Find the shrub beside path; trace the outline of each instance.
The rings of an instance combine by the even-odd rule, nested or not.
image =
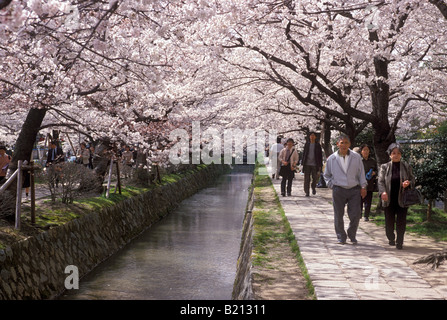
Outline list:
[[[344,245],[337,244],[333,221],[333,210],[331,202],[331,189],[317,189],[317,194],[306,198],[303,189],[303,177],[297,173],[293,183],[292,196],[288,197],[282,197],[280,191],[280,180],[272,179],[273,184],[295,236],[310,277],[314,286],[317,299],[338,300],[377,300],[438,299],[443,300],[447,299],[447,262],[434,270],[428,265],[412,263],[418,258],[447,248],[447,242],[438,242],[428,237],[418,236],[406,232],[403,250],[397,250],[394,246],[390,246],[386,238],[384,228],[376,225],[372,222],[361,221],[357,235],[358,245],[353,245],[349,241]],[[350,221],[345,214],[345,229]]]

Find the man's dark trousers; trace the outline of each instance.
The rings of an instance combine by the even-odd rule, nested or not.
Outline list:
[[[282,178],[281,185],[281,194],[284,195],[285,195],[286,189],[286,182],[287,184],[287,194],[290,195],[291,193],[293,180],[294,178],[294,172],[290,169],[288,167],[288,169]]]
[[[333,189],[334,224],[337,237],[339,242],[344,243],[348,236],[351,241],[356,241],[356,234],[361,216],[361,205],[360,186],[357,186],[350,189],[346,189],[338,186],[334,186]],[[344,214],[344,209],[347,204],[347,211],[350,222],[346,234],[344,227],[344,222],[343,218]]]
[[[308,195],[310,190],[309,190],[311,185],[312,187],[312,191],[315,191],[318,180],[318,166],[305,165],[303,166],[304,178],[304,190],[306,194],[307,195]],[[312,185],[311,182],[311,178],[312,180]]]

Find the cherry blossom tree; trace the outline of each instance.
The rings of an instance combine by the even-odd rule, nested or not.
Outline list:
[[[1,45],[0,50],[2,58],[0,84],[2,88],[2,110],[12,115],[26,115],[26,120],[21,127],[21,133],[16,143],[14,160],[29,159],[36,134],[42,126],[65,126],[87,132],[95,138],[139,144],[150,153],[156,153],[164,147],[169,130],[179,125],[180,119],[170,116],[185,103],[190,103],[179,85],[174,87],[172,83],[181,83],[187,76],[178,69],[181,59],[173,38],[179,37],[178,24],[182,21],[176,16],[167,21],[172,4],[168,1],[80,1],[74,4],[64,1],[33,1],[13,2],[2,14]]]
[[[352,139],[368,125],[373,127],[377,158],[382,162],[388,159],[384,151],[397,134],[402,134],[415,126],[423,126],[444,117],[446,79],[444,66],[446,30],[442,2],[407,0],[382,1],[340,0],[321,2],[307,0],[297,1],[229,1],[177,1],[163,0],[91,1],[28,0],[7,2],[1,12],[0,45],[0,63],[1,108],[10,118],[8,130],[24,128],[16,144],[16,160],[29,158],[34,136],[40,128],[54,125],[75,128],[95,139],[140,144],[154,161],[165,159],[171,142],[166,138],[174,128],[190,126],[192,121],[199,121],[205,126],[275,129],[279,132],[306,131],[322,125],[349,134]],[[28,120],[22,127],[18,114]]]
[[[445,53],[446,26],[439,13],[433,5],[427,2],[405,0],[385,2],[343,1],[339,0],[322,2],[308,1],[251,1],[236,3],[223,1],[209,4],[198,12],[209,11],[215,12],[214,16],[202,18],[215,27],[206,29],[198,22],[197,29],[206,46],[225,49],[220,53],[221,58],[233,66],[238,66],[245,79],[239,78],[238,87],[250,78],[286,89],[298,100],[294,107],[298,113],[312,109],[318,109],[339,127],[341,122],[352,140],[368,123],[374,128],[374,141],[377,159],[382,163],[388,160],[385,150],[399,132],[405,133],[417,120],[421,126],[432,120],[445,117],[443,108],[446,103],[444,85],[438,85],[446,82],[445,74],[427,66],[427,62],[438,53]]]

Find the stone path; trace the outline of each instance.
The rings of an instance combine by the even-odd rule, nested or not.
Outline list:
[[[349,241],[344,245],[338,245],[334,229],[331,199],[331,189],[317,189],[317,195],[306,198],[303,189],[303,177],[298,173],[293,183],[292,196],[288,197],[282,197],[280,191],[280,180],[273,179],[273,184],[294,233],[314,287],[317,299],[322,300],[368,300],[447,299],[447,268],[445,264],[433,272],[429,266],[411,264],[419,257],[447,248],[447,242],[436,242],[430,238],[413,236],[407,233],[405,238],[403,250],[397,250],[394,246],[389,246],[385,234],[384,228],[377,226],[372,222],[361,221],[357,235],[358,245],[353,245]],[[345,229],[350,221],[345,214]]]

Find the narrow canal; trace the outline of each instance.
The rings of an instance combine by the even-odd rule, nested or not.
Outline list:
[[[252,174],[235,172],[221,176],[215,184],[184,200],[176,210],[135,239],[125,247],[96,268],[79,282],[79,288],[65,292],[59,299],[111,299],[204,300],[226,300],[231,299],[241,238],[243,221]]]

